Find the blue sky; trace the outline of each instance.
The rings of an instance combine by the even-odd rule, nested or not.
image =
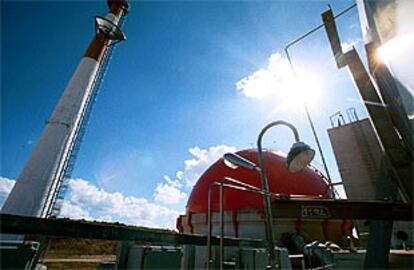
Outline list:
[[[259,70],[270,70],[284,61],[283,49],[286,44],[321,22],[320,14],[330,4],[336,14],[354,1],[215,1],[211,2],[173,1],[134,1],[124,25],[127,40],[116,47],[93,110],[73,174],[76,183],[106,194],[120,194],[126,198],[142,199],[153,206],[160,205],[175,212],[168,212],[170,216],[184,210],[187,195],[191,191],[189,183],[225,150],[252,147],[261,128],[270,121],[282,119],[290,121],[297,126],[303,140],[315,146],[302,106],[286,106],[284,99],[272,98],[259,99],[246,94],[246,89],[236,87],[240,81],[252,79],[254,88]],[[93,16],[106,14],[107,9],[105,1],[42,1],[38,2],[2,1],[1,41],[1,176],[5,179],[16,179],[64,88],[92,37],[94,29]],[[347,71],[336,69],[324,30],[321,30],[291,49],[292,58],[298,70],[317,76],[319,83],[319,97],[309,107],[317,128],[333,179],[338,180],[339,176],[325,129],[330,128],[329,115],[354,106],[361,118],[366,115]],[[354,43],[360,52],[362,43],[357,10],[353,10],[338,20],[339,32],[344,43]],[[268,133],[265,146],[287,151],[292,141],[290,133],[282,127]],[[92,207],[88,214],[94,218],[130,220],[110,213],[101,213]],[[156,219],[138,224],[164,226],[168,221]],[[174,193],[179,200],[172,202],[162,197],[162,192]],[[272,57],[281,54],[277,61]]]

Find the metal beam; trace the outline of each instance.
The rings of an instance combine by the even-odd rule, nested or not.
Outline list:
[[[389,256],[391,245],[392,233],[394,222],[393,220],[371,220],[369,227],[369,232],[368,241],[366,249],[367,249],[364,262],[364,269],[381,269],[388,268]],[[392,174],[391,166],[387,158],[384,156],[381,161],[376,181],[376,189],[375,193],[376,199],[379,199],[387,197],[393,200],[397,199],[397,187],[389,180]]]
[[[333,15],[332,10],[329,10],[323,13],[322,17],[325,27],[336,62],[339,68],[347,66],[370,116],[370,119],[377,133],[379,139],[385,152],[390,160],[392,166],[397,179],[398,185],[407,201],[412,201],[413,191],[412,192],[413,165],[412,154],[401,144],[400,136],[396,131],[392,120],[390,116],[388,107],[383,102],[377,91],[369,73],[366,70],[357,52],[354,48],[343,54],[341,48],[337,46],[340,42],[335,21]]]
[[[185,244],[192,245],[201,245],[203,246],[207,244],[207,237],[199,235],[180,234],[169,230],[155,229],[123,225],[123,224],[84,221],[64,219],[48,219],[6,214],[0,214],[0,229],[1,233],[13,234],[40,235],[56,237],[79,238],[84,238],[106,240],[129,241],[135,241],[147,244],[172,245],[181,245]],[[224,245],[229,246],[261,247],[265,247],[265,241],[258,239],[247,239],[224,237]],[[212,245],[219,245],[219,237],[212,237],[211,241]]]
[[[272,201],[272,208],[273,218],[299,218],[324,219],[328,218],[333,219],[349,219],[356,220],[360,219],[375,220],[402,220],[409,221],[413,220],[413,205],[409,204],[377,201],[359,201],[316,199],[276,199]]]

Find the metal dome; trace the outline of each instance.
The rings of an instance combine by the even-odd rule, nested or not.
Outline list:
[[[286,166],[286,158],[270,150],[264,150],[263,154],[265,162],[265,169],[269,184],[269,191],[275,193],[281,193],[301,195],[320,196],[328,199],[330,192],[329,187],[322,175],[315,171],[315,169],[308,167],[301,171],[294,173],[290,172]],[[209,186],[212,182],[219,181],[224,177],[230,177],[261,188],[260,175],[255,171],[240,167],[236,169],[232,169],[225,165],[223,158],[221,158],[208,168],[199,179],[193,188],[187,204],[187,213],[207,213],[208,203],[208,192]],[[224,199],[224,210],[229,211],[234,211],[240,209],[263,209],[263,199],[261,195],[238,190],[226,189]],[[237,152],[237,154],[257,164],[258,164],[258,155],[256,149],[250,149]],[[212,195],[212,211],[218,211],[219,207],[219,189],[215,188]]]

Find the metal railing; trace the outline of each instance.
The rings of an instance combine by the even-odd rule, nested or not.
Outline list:
[[[225,177],[218,181],[213,182],[209,185],[208,194],[208,215],[207,219],[208,224],[207,241],[207,255],[206,268],[211,270],[212,260],[212,249],[211,245],[212,233],[212,195],[214,187],[220,187],[219,198],[219,209],[220,217],[219,221],[220,229],[220,242],[219,246],[220,254],[220,269],[223,269],[224,261],[224,188],[228,188],[241,191],[257,193],[263,196],[266,193],[263,190],[257,187],[229,177]],[[313,199],[320,198],[316,196],[298,195],[291,195],[279,193],[273,193],[269,192],[268,195],[273,198],[286,199],[294,198],[299,199],[308,199],[315,198]]]

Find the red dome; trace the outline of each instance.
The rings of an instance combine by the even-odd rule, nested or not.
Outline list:
[[[313,169],[309,167],[300,172],[293,173],[288,170],[285,164],[285,158],[269,150],[264,150],[263,153],[265,161],[265,169],[270,191],[274,193],[281,193],[301,195],[308,195],[329,197],[329,188],[327,184],[319,174]],[[259,173],[255,171],[240,167],[236,169],[232,169],[226,166],[221,158],[206,170],[195,185],[189,198],[187,205],[187,212],[196,213],[207,213],[208,201],[208,190],[210,183],[218,181],[227,176],[261,188],[261,183]],[[234,190],[226,188],[224,199],[224,209],[234,211],[238,209],[263,209],[263,200],[261,195],[244,191]],[[258,164],[258,157],[256,148],[237,152],[241,156],[257,164]],[[212,207],[213,211],[218,211],[219,207],[219,189],[215,188],[212,195]]]

